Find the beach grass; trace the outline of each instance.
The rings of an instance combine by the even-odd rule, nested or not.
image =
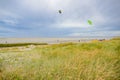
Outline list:
[[[21,46],[34,45],[47,45],[47,43],[12,43],[14,44],[10,43],[5,43],[7,44],[3,43],[5,44],[0,44],[0,47],[12,47]]]
[[[115,39],[113,40],[99,42],[81,43],[65,43],[61,44],[45,45],[46,46],[40,45],[35,45],[35,47],[33,48],[29,47],[25,47],[26,49],[29,48],[29,50],[22,50],[22,51],[17,47],[1,49],[0,52],[0,80],[120,80],[120,40]]]

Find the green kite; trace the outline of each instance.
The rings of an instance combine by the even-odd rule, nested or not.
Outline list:
[[[90,20],[88,20],[88,24],[91,25],[92,25],[92,21]]]

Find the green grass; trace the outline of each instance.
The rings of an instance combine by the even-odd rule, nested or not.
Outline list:
[[[34,45],[47,45],[47,43],[16,43],[12,44],[9,43],[5,44],[0,44],[0,47],[12,47],[21,46]]]
[[[0,50],[0,79],[3,80],[120,80],[120,40],[111,40],[109,41],[98,42],[84,43],[69,43],[61,44],[47,45],[43,46],[43,45],[40,46],[36,45],[36,47],[31,49],[31,50],[20,51],[19,49],[14,48],[8,49],[8,48]],[[16,49],[15,51],[13,50]]]
[[[120,40],[120,37],[115,37],[110,40]]]

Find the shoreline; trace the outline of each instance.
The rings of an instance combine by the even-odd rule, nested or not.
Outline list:
[[[112,38],[106,38],[108,37],[104,38],[0,38],[0,44],[6,44],[19,43],[42,43],[55,44],[60,43],[73,42],[89,42],[93,40],[104,40],[102,39],[106,40],[110,40]]]

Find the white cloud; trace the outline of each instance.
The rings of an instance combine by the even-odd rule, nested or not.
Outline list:
[[[6,24],[14,26],[15,25],[18,23],[17,20],[8,19],[5,19],[1,21],[4,22]]]
[[[10,11],[6,9],[1,9],[0,7],[0,16],[1,20],[3,18],[12,18],[16,19],[19,18],[23,18],[17,14],[15,14],[15,13]]]
[[[22,28],[29,27],[31,30],[32,32],[33,28],[39,30],[37,29],[41,30],[41,26],[44,31],[43,32],[49,31],[49,29],[56,29],[55,31],[59,30],[64,33],[65,28],[70,28],[68,32],[67,30],[66,33],[71,31],[74,32],[67,35],[71,36],[76,36],[87,35],[85,36],[94,35],[115,35],[120,35],[120,32],[116,31],[115,32],[113,28],[117,29],[119,21],[120,21],[118,15],[114,14],[117,13],[119,13],[119,11],[117,11],[118,6],[115,9],[116,12],[112,13],[109,11],[114,11],[113,9],[114,9],[114,5],[112,5],[112,3],[109,4],[113,6],[108,6],[107,4],[112,1],[109,1],[107,0],[104,4],[101,0],[100,2],[95,0],[18,0],[13,2],[13,0],[12,0],[10,4],[8,0],[4,1],[5,7],[4,5],[2,6],[0,5],[0,21],[4,22],[6,24],[1,23],[0,25],[3,25],[8,24],[7,27],[11,28],[10,27],[9,25],[15,25],[16,28],[18,23],[19,24],[21,25],[17,27],[24,26],[20,28]],[[93,23],[93,25],[89,25],[87,21],[88,19],[92,21]],[[63,13],[61,14],[58,13],[58,10],[61,9]],[[89,33],[83,33],[79,32],[80,31],[85,31]],[[112,29],[113,29],[113,31],[114,32],[110,32],[107,30]],[[94,31],[98,30],[99,31],[100,28],[102,32],[97,32]],[[104,29],[107,31],[103,33]],[[109,14],[110,12],[111,16],[106,14]],[[1,3],[2,5],[2,1],[0,1]],[[103,3],[102,5],[99,3]],[[93,32],[89,32],[89,31],[93,31]],[[11,5],[16,4],[13,6]],[[114,26],[115,23],[116,26]],[[109,27],[110,24],[111,27]],[[112,28],[112,26],[115,27]],[[76,30],[78,29],[78,32]],[[36,34],[38,34],[37,31]],[[102,27],[106,27],[104,28]],[[81,28],[79,29],[77,28]],[[104,9],[105,8],[107,9]],[[82,30],[83,29],[85,30]],[[54,34],[54,31],[53,32]]]
[[[71,0],[63,0],[65,1],[61,0],[20,0],[22,1],[18,1],[18,5],[19,3],[21,7],[31,10],[36,11],[45,10],[43,9],[47,10],[45,9],[51,9],[55,10],[59,8],[63,8],[67,6]]]
[[[0,21],[8,25],[12,25],[13,26],[19,23],[19,19],[22,19],[22,16],[21,16],[16,13],[10,11],[6,9],[4,9],[4,10],[0,8]]]
[[[0,26],[0,30],[2,31],[11,32],[16,32],[16,31],[10,28],[8,28],[4,26]]]
[[[55,16],[50,18],[56,19],[54,20],[56,21],[49,26],[51,26],[59,28],[82,28],[80,27],[87,28],[91,26],[89,24],[88,26],[87,20],[89,19],[93,21],[93,26],[95,27],[99,25],[104,24],[107,20],[107,18],[99,12],[99,11],[96,6],[96,1],[86,0],[82,1],[76,0],[63,0],[65,1],[61,0],[22,0],[18,1],[19,6],[26,10],[26,11],[28,10],[32,12],[30,13],[35,13],[36,16],[36,14],[38,15],[42,14],[42,13],[46,14],[46,15],[43,15],[44,17],[49,16],[47,17],[52,16],[54,15]],[[59,15],[54,14],[60,9],[64,12],[63,13],[62,15],[57,14]],[[48,12],[50,14],[47,14],[46,13]],[[32,16],[35,14],[30,15]]]
[[[87,28],[93,26],[95,25],[90,25],[86,22],[88,21],[82,22],[78,21],[80,22],[76,21],[62,21],[64,22],[59,22],[55,24],[51,25],[58,28]]]

